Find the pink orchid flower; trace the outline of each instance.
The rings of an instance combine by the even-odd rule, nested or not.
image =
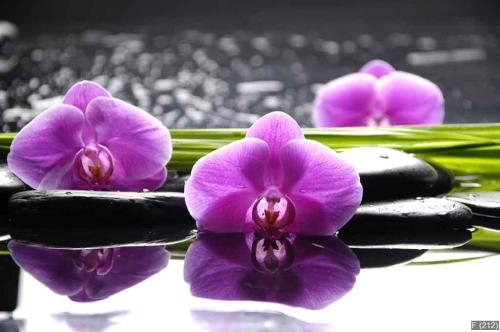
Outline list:
[[[73,85],[66,94],[62,104],[58,104],[43,112],[19,132],[12,143],[8,159],[9,169],[31,187],[39,189],[69,189],[114,190],[135,191],[144,189],[155,190],[166,180],[166,165],[170,158],[172,149],[169,131],[156,119],[147,113],[129,104],[114,98],[101,86],[92,82],[84,81]]]
[[[281,246],[275,240],[280,239],[288,233],[316,235],[332,235],[352,217],[359,205],[362,197],[362,189],[358,174],[353,167],[343,160],[333,151],[320,143],[305,139],[300,127],[290,116],[281,112],[273,112],[259,119],[248,131],[245,138],[227,145],[200,159],[193,167],[190,179],[186,183],[185,190],[186,204],[201,231],[226,233],[255,232],[258,238],[267,239],[266,245]],[[288,242],[280,242],[283,246]]]
[[[313,112],[313,122],[316,127],[372,126],[395,125],[429,125],[442,123],[444,118],[444,99],[440,88],[430,81],[414,74],[395,70],[391,65],[381,60],[372,60],[361,68],[360,72],[343,76],[328,83],[319,90],[314,103]]]

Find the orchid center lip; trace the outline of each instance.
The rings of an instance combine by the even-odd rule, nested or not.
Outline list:
[[[105,248],[101,249],[85,249],[81,250],[79,257],[75,262],[76,267],[83,270],[88,273],[92,273],[94,272],[98,275],[104,275],[108,274],[111,270],[113,266],[115,253],[116,250],[111,248]]]
[[[251,260],[254,268],[263,273],[270,273],[272,274],[289,269],[293,264],[295,257],[294,249],[289,238],[285,237],[280,239],[272,239],[260,238],[256,236],[252,243],[251,254]]]
[[[101,188],[105,188],[109,183],[114,170],[114,163],[113,158],[109,150],[105,147],[101,145],[90,145],[92,146],[87,146],[81,150],[77,156],[75,163],[77,177],[88,183],[93,187]]]
[[[367,119],[366,125],[370,127],[384,126],[388,126],[392,125],[390,120],[385,114],[377,112],[378,113],[371,114]]]
[[[282,193],[276,187],[271,187],[266,190],[255,202],[252,208],[252,218],[256,226],[256,231],[262,238],[275,239],[286,236],[285,227],[294,221],[295,215],[295,207],[291,200],[287,196]]]

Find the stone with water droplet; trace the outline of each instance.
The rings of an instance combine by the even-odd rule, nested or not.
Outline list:
[[[20,241],[55,247],[85,248],[126,244],[136,244],[178,241],[188,236],[196,226],[186,207],[183,194],[164,192],[147,192],[143,193],[65,190],[51,190],[45,191],[33,190],[19,193],[12,196],[9,202],[9,231],[12,238]]]
[[[448,199],[432,198],[411,199],[382,202],[374,202],[361,205],[351,220],[341,230],[341,232],[378,232],[383,231],[387,232],[400,231],[413,231],[441,229],[464,229],[471,226],[472,212],[468,207],[462,204]]]
[[[494,229],[500,229],[500,191],[491,191],[489,192],[476,192],[472,193],[464,192],[450,194],[448,198],[466,205],[473,211],[473,225],[477,226],[481,226]]]
[[[409,154],[396,150],[386,148],[368,147],[355,148],[342,151],[339,156],[354,166],[359,172],[364,191],[363,198],[364,202],[421,196],[436,195],[448,192],[451,188],[451,175],[443,170],[438,170],[428,163]]]

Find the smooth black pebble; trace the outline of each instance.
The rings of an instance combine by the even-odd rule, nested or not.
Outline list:
[[[405,231],[437,229],[463,229],[471,226],[472,212],[468,207],[463,204],[448,199],[428,197],[429,198],[419,198],[379,202],[366,203],[361,205],[353,217],[341,230],[351,232],[362,231],[366,232],[371,231],[386,231],[401,230]]]
[[[362,205],[353,217],[339,232],[338,236],[348,245],[371,248],[432,249],[430,248],[453,247],[460,246],[467,243],[471,238],[471,225],[472,213],[470,209],[464,205],[450,200],[438,198],[419,198],[395,201],[367,203]]]
[[[11,197],[9,204],[9,214],[10,218],[9,229],[12,238],[19,241],[54,247],[86,248],[130,244],[161,243],[176,241],[186,238],[196,226],[186,207],[183,195],[179,193],[157,192],[146,192],[142,193],[122,192],[56,190],[42,191],[35,190],[19,193]]]
[[[425,196],[430,192],[437,195],[449,191],[449,186],[438,185],[444,183],[451,182],[451,179],[442,179],[450,174],[442,172],[440,175],[437,170],[428,163],[407,153],[392,149],[384,148],[362,147],[344,150],[339,153],[340,157],[348,162],[359,172],[364,191],[363,196],[363,202],[402,198]]]
[[[489,192],[468,192],[454,193],[448,196],[449,199],[459,202],[469,207],[473,212],[472,224],[475,226],[480,226],[498,230],[500,230],[500,192],[494,191]]]

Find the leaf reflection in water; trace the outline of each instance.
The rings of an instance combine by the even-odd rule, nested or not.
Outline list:
[[[8,246],[13,259],[20,267],[57,294],[65,295],[74,301],[87,302],[101,300],[135,285],[159,272],[167,266],[169,258],[169,254],[163,246],[127,247],[121,247],[97,249],[70,250],[66,249],[55,249],[23,244],[15,241],[10,241]]]
[[[293,240],[294,259],[290,266],[286,266],[275,271],[258,269],[252,261],[252,241],[247,241],[250,235],[240,234],[216,234],[202,233],[190,247],[185,258],[184,278],[190,284],[192,294],[198,297],[223,300],[246,300],[274,302],[311,309],[320,309],[339,299],[353,288],[360,267],[359,261],[353,252],[340,240],[334,236],[326,237],[298,236]]]

